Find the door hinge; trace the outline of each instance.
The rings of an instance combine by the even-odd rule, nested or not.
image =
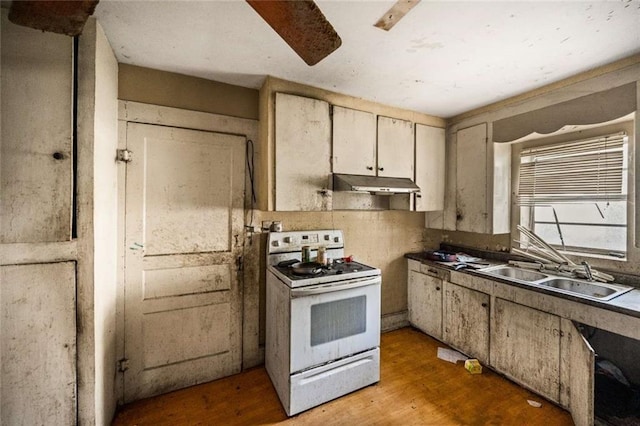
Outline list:
[[[238,256],[237,261],[236,259],[237,271],[242,271],[243,269],[244,264],[243,263],[243,256]]]
[[[118,371],[123,373],[129,369],[129,359],[125,358],[123,358],[117,361],[117,369]]]
[[[133,159],[133,152],[126,149],[117,149],[117,153],[116,160],[120,162],[124,162],[127,163],[132,161]]]

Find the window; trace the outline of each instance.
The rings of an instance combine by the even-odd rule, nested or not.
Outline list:
[[[520,153],[520,165],[518,181],[518,203],[520,210],[520,223],[533,231],[549,243],[566,252],[593,253],[622,258],[626,256],[627,230],[627,175],[628,159],[627,138],[623,132],[598,138],[522,149]]]

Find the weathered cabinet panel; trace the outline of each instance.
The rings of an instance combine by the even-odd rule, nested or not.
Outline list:
[[[417,272],[413,271],[409,271],[408,292],[408,320],[413,326],[430,335],[438,339],[442,339],[442,291],[443,282],[441,279]]]
[[[505,300],[496,297],[494,305],[494,326],[492,330],[492,340],[491,365],[508,376],[555,402],[559,402],[560,360],[560,345],[561,335],[560,317]]]
[[[413,124],[408,121],[381,116],[379,115],[377,125],[378,132],[377,147],[378,158],[377,163],[378,168],[377,175],[389,177],[414,178],[414,147]]]
[[[328,190],[331,171],[331,122],[328,103],[324,101],[281,93],[276,93],[275,120],[275,210],[280,211],[314,211],[331,210],[331,196]]]
[[[415,182],[420,188],[420,192],[415,195],[415,211],[436,211],[444,209],[445,167],[445,129],[416,124],[415,132]]]
[[[489,328],[490,296],[484,293],[459,286],[448,282],[444,282],[443,319],[443,340],[466,354],[479,360],[487,365],[489,358]]]
[[[460,231],[487,233],[487,170],[486,166],[487,148],[487,127],[485,123],[457,131],[456,157],[457,161],[456,172],[456,229]]]
[[[16,25],[8,21],[6,9],[2,9],[1,42],[1,122],[0,208],[1,214],[0,243],[58,242],[71,240],[72,197],[72,39],[66,36],[43,32]]]
[[[376,119],[373,113],[365,112],[337,106],[333,106],[333,146],[332,169],[334,173],[376,176]]]
[[[76,355],[75,262],[62,263],[4,266],[0,267],[1,343],[1,398],[0,425],[70,425],[76,422]]]
[[[568,406],[576,426],[589,426],[594,424],[594,387],[595,353],[580,331],[572,321],[564,318],[561,321],[563,336],[561,343],[562,354],[561,375],[563,385],[561,391],[568,395]]]

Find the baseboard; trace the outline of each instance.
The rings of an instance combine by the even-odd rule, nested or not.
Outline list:
[[[409,326],[408,317],[408,311],[404,311],[396,312],[397,313],[386,314],[381,317],[381,332],[386,332]]]

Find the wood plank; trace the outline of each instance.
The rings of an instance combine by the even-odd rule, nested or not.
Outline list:
[[[382,334],[381,351],[382,355],[381,382],[373,385],[290,418],[285,415],[263,366],[227,378],[133,403],[123,407],[116,417],[113,425],[150,424],[213,424],[236,425],[260,424],[264,425],[279,424],[304,425],[332,424],[403,425],[407,424],[426,425],[460,425],[509,424],[546,425],[573,425],[569,413],[507,380],[486,368],[481,375],[470,375],[461,363],[453,364],[436,358],[437,348],[443,344],[410,327]],[[528,399],[543,403],[541,408],[535,408],[526,403]]]

